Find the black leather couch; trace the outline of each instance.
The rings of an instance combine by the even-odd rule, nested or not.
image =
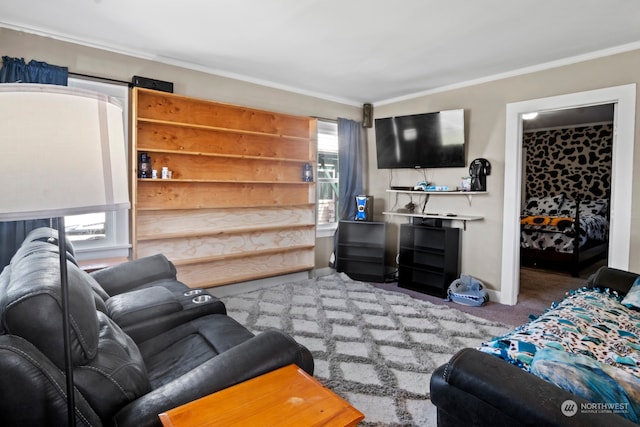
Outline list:
[[[454,355],[448,363],[438,368],[431,377],[431,401],[437,408],[438,427],[461,427],[484,426],[490,427],[539,426],[600,426],[605,427],[636,425],[614,413],[589,413],[578,411],[574,416],[566,416],[561,411],[561,405],[568,400],[573,400],[578,405],[586,401],[496,357],[467,347]],[[608,288],[625,294],[639,275],[625,271],[604,267],[596,272],[587,282],[586,286]]]
[[[71,248],[68,252],[69,302],[71,333],[71,355],[74,373],[76,426],[160,426],[159,413],[294,362],[308,373],[313,374],[313,360],[310,352],[287,335],[275,330],[255,335],[228,316],[222,303],[204,291],[194,293],[176,279],[174,266],[162,256],[131,262],[89,275],[76,266]],[[42,239],[28,238],[0,276],[0,426],[51,426],[66,425],[67,413],[58,247]],[[204,303],[194,302],[194,298],[203,297]]]

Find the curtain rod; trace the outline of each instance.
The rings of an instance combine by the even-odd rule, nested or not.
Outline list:
[[[79,73],[69,71],[66,73],[70,76],[74,76],[83,77],[99,80],[128,85],[129,87],[133,86],[131,82],[121,80],[91,75],[87,74]],[[1,58],[0,60],[0,64],[4,64]]]
[[[116,79],[109,78],[96,76],[87,74],[72,72],[69,71],[68,74],[70,76],[76,76],[83,77],[110,82],[124,84],[130,87],[132,86],[132,83],[127,81]]]
[[[311,118],[313,118],[321,120],[331,122],[336,123],[339,121],[336,119],[332,119],[316,116],[311,116]]]

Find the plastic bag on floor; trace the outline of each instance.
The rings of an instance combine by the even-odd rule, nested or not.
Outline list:
[[[480,281],[473,277],[468,275],[461,275],[461,277],[453,281],[448,288],[446,300],[455,302],[456,303],[469,306],[483,306],[489,299],[485,287]]]

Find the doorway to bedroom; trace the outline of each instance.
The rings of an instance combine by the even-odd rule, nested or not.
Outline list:
[[[575,277],[587,274],[595,263],[606,266],[609,232],[609,220],[611,188],[614,121],[614,103],[539,112],[522,115],[522,151],[523,161],[520,258],[522,268],[526,269],[524,277],[530,280],[536,276],[534,272],[546,270]]]
[[[625,183],[631,182],[633,171],[633,161],[636,84],[627,85],[513,103],[507,105],[506,117],[505,168],[501,291],[499,297],[501,303],[513,305],[517,303],[520,284],[520,211],[523,194],[522,189],[523,150],[522,139],[522,114],[605,104],[614,104],[614,132],[612,161],[613,165],[611,182],[611,214],[608,253],[608,266],[628,270],[629,259],[631,212],[631,198],[628,193],[629,188]]]

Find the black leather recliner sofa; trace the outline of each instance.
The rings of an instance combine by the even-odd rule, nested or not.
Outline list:
[[[175,266],[161,253],[96,271],[83,278],[93,291],[96,308],[109,316],[130,336],[136,341],[147,339],[156,334],[207,314],[226,314],[226,308],[222,302],[202,289],[193,289],[178,280]],[[58,235],[56,230],[46,227],[41,227],[29,233],[13,258],[19,258],[34,252],[50,252],[58,254]],[[68,238],[65,243],[67,260],[77,266],[75,250]]]
[[[183,295],[191,290],[175,279],[175,269],[165,257],[159,257],[131,262],[91,276],[77,267],[70,252],[68,266],[72,361],[74,374],[76,426],[160,426],[159,413],[283,366],[293,363],[313,374],[313,360],[310,352],[287,335],[275,330],[255,335],[225,314],[224,305],[207,293],[209,306],[204,310],[192,300],[202,295]],[[46,425],[66,425],[67,419],[59,266],[57,247],[39,239],[27,239],[0,277],[0,426]]]

